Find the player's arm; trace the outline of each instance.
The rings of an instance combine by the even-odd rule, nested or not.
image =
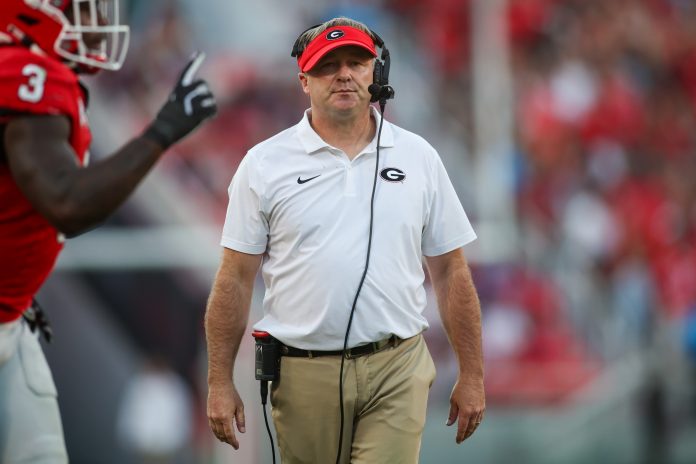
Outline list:
[[[37,116],[31,115],[14,117],[5,129],[5,150],[14,179],[27,198],[40,213],[60,231],[69,236],[74,236],[95,226],[107,218],[132,192],[167,148],[191,132],[202,122],[216,113],[215,101],[206,83],[200,80],[194,81],[194,76],[204,57],[201,53],[193,58],[183,71],[172,94],[155,119],[142,136],[135,138],[110,157],[85,168],[77,166],[77,158],[70,144],[71,124],[66,116]]]
[[[25,116],[15,118],[7,125],[5,135],[5,148],[9,166],[16,183],[38,212],[60,231],[69,236],[74,236],[100,223],[126,199],[160,156],[163,150],[156,142],[140,137],[133,140],[108,159],[84,168],[78,166],[76,156],[69,142],[71,127],[69,120],[61,116]]]
[[[235,387],[233,377],[235,361],[240,344],[247,325],[255,276],[261,263],[262,255],[252,255],[225,248],[220,265],[209,298],[205,318],[205,329],[208,352],[208,391],[207,412],[210,426],[216,437],[238,449],[239,443],[234,431],[233,422],[241,433],[245,433],[245,420],[243,403]]]
[[[483,366],[481,342],[481,317],[480,306],[469,268],[461,248],[439,256],[426,257],[426,262],[435,291],[442,321],[449,340],[455,352],[459,365],[459,375],[450,399],[451,406],[447,426],[459,421],[456,440],[459,444],[472,434],[483,417],[485,406],[485,398],[483,382]]]

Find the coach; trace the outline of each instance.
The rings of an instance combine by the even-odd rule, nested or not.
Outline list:
[[[223,256],[209,299],[205,324],[209,352],[208,413],[210,425],[217,438],[239,448],[235,429],[245,432],[244,406],[233,382],[234,361],[247,324],[253,284],[259,266],[266,286],[262,318],[253,328],[268,332],[282,344],[280,379],[272,384],[271,398],[280,451],[283,463],[330,463],[338,460],[344,463],[417,463],[429,389],[435,377],[435,366],[421,334],[429,326],[422,313],[426,305],[422,256],[426,262],[436,293],[443,323],[459,363],[459,376],[452,393],[448,426],[458,421],[457,443],[471,435],[483,418],[485,408],[479,303],[462,248],[476,237],[436,151],[420,137],[385,121],[369,101],[384,101],[393,95],[382,92],[387,80],[373,69],[389,73],[384,52],[380,61],[375,44],[384,50],[382,40],[364,25],[347,18],[337,18],[303,32],[293,48],[300,68],[299,80],[312,105],[296,125],[253,147],[244,158],[229,188],[230,200],[222,237]]]

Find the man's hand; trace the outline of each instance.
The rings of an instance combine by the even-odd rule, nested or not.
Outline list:
[[[450,426],[458,421],[456,441],[459,444],[471,436],[483,419],[485,408],[485,396],[483,382],[464,382],[460,376],[454,387],[450,399],[450,410],[447,425]]]
[[[176,86],[165,104],[161,109],[153,122],[145,132],[145,136],[156,141],[165,149],[172,145],[193,131],[200,123],[216,114],[217,110],[215,99],[206,82],[201,79],[194,80],[195,75],[205,58],[205,54],[198,52],[192,58],[182,72]]]
[[[221,441],[232,445],[234,449],[239,449],[239,443],[234,431],[234,422],[236,422],[236,427],[240,433],[245,433],[245,426],[244,405],[233,383],[219,386],[210,385],[209,389],[207,405],[207,413],[211,429],[217,438]]]

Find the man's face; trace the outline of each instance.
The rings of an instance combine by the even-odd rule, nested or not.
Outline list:
[[[97,24],[93,24],[92,12],[90,10],[90,5],[86,2],[80,3],[79,12],[79,24],[84,26],[87,25],[102,25],[106,24],[106,20],[102,16],[98,7],[95,13],[97,16]],[[105,34],[97,32],[82,33],[82,40],[86,47],[91,50],[98,50],[104,40],[106,40]],[[65,10],[65,15],[69,21],[73,24],[77,23],[74,11],[74,7],[71,5]]]
[[[356,46],[346,46],[335,49],[322,58],[312,69],[299,75],[303,90],[309,96],[313,107],[329,114],[333,114],[340,117],[354,114],[365,109],[369,106],[370,95],[367,88],[373,81],[374,58],[368,51]]]

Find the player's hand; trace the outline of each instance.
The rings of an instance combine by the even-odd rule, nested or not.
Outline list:
[[[146,131],[145,135],[157,141],[165,149],[178,141],[190,133],[206,119],[215,115],[217,111],[215,99],[206,82],[200,78],[195,80],[195,75],[205,58],[205,53],[197,52],[183,70],[174,89],[169,98],[157,115],[154,121]]]
[[[482,380],[472,381],[468,379],[464,379],[460,376],[453,389],[450,399],[450,410],[447,425],[450,426],[456,422],[458,422],[456,438],[458,445],[471,436],[483,420],[485,408],[485,394]]]
[[[230,382],[223,385],[209,385],[208,399],[207,404],[207,413],[210,427],[216,437],[221,441],[232,445],[234,449],[239,449],[239,443],[234,430],[235,423],[239,433],[245,433],[245,424],[244,405],[233,383]]]

